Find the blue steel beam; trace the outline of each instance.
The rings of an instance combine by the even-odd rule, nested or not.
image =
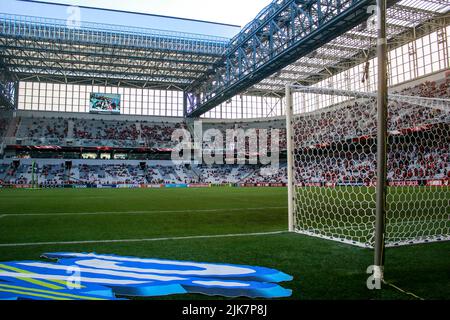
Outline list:
[[[372,13],[367,7],[376,4],[376,0],[276,0],[259,14],[257,18],[245,27],[241,33],[231,40],[230,45],[222,57],[206,75],[200,78],[189,88],[190,95],[188,110],[188,116],[197,117],[285,67],[368,19]],[[393,4],[396,0],[388,0],[389,5]]]
[[[15,109],[16,106],[18,82],[14,80],[14,76],[4,63],[3,59],[0,58],[0,106],[4,106],[9,109]]]
[[[16,103],[16,91],[18,86],[18,82],[17,82],[0,81],[0,106],[5,106],[9,109],[15,109]]]
[[[5,106],[9,109],[14,109],[15,107],[15,92],[16,84],[14,83],[10,83],[4,84],[0,83],[0,106]]]

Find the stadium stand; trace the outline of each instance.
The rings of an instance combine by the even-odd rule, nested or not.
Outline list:
[[[59,144],[63,143],[63,140],[67,137],[68,123],[67,119],[59,118],[24,118],[19,119],[17,127],[16,136],[18,138],[26,139],[29,141],[26,143],[37,144],[44,144],[46,143]]]
[[[204,165],[199,168],[201,172],[200,181],[204,183],[219,184],[223,184],[236,183],[241,182],[243,176],[245,176],[249,174],[253,171],[251,166],[243,165],[212,165],[208,166]]]
[[[145,141],[147,146],[156,148],[159,147],[174,147],[175,143],[171,139],[172,134],[174,130],[187,128],[184,122],[178,123],[168,123],[168,122],[160,124],[143,122],[141,125],[142,132],[141,136]]]
[[[89,120],[81,119],[83,120],[74,119],[74,127],[73,138],[81,145],[91,146],[102,145],[106,145],[127,147],[131,147],[135,146],[135,142],[139,137],[139,132],[135,123],[129,123],[126,121],[107,121]]]
[[[67,139],[72,140],[71,145],[80,146],[107,146],[112,147],[135,148],[143,146],[153,148],[173,148],[176,143],[170,140],[174,130],[188,128],[184,122],[177,123],[173,122],[123,121],[53,117],[44,116],[40,118],[22,116],[17,123],[15,138],[20,139],[22,145],[64,145]],[[310,127],[309,131],[303,130],[304,140],[318,134],[337,140],[375,133],[376,127],[376,116],[373,107],[363,107],[357,102],[348,104],[333,106],[328,109],[327,121],[322,121],[318,126]],[[444,122],[449,120],[449,114],[440,110],[415,105],[411,106],[405,103],[392,102],[389,106],[389,129],[409,128],[425,124]],[[256,129],[257,135],[260,129],[268,129],[268,148],[271,148],[271,129],[278,129],[280,140],[279,146],[280,150],[286,150],[286,132],[284,119],[272,119],[270,120],[260,120],[232,122],[225,122],[211,121],[203,123],[203,131],[214,129],[219,130],[225,138],[228,129]],[[418,85],[401,90],[400,94],[437,98],[450,98],[450,79],[439,81],[426,81]],[[7,120],[0,120],[0,136],[6,134]],[[333,129],[338,127],[342,129],[337,136]],[[69,132],[69,127],[74,129]]]
[[[94,184],[185,184],[193,183],[214,184],[234,184],[287,183],[286,164],[282,162],[280,168],[272,173],[262,165],[208,165],[190,166],[169,164],[165,161],[146,161],[147,165],[144,169],[135,161],[127,161],[110,163],[99,160],[91,160],[77,163],[69,171],[65,168],[63,159],[58,164],[41,159],[36,167],[37,180],[43,185],[60,185],[77,183]],[[188,128],[185,122],[161,122],[122,120],[51,117],[45,115],[38,117],[34,113],[30,118],[24,114],[16,121],[15,138],[21,140],[21,144],[39,146],[49,144],[63,147],[69,139],[73,146],[90,147],[137,148],[143,146],[153,148],[173,148],[177,143],[170,140],[174,130]],[[299,120],[296,134],[306,141],[341,142],[364,136],[374,136],[376,131],[376,115],[373,101],[361,103],[354,101],[349,103],[345,102],[320,110],[328,115],[321,117],[321,121],[312,126]],[[416,145],[396,143],[388,154],[388,177],[389,181],[432,179],[450,179],[449,149],[446,137],[440,136],[439,147],[431,149],[427,145],[427,141],[418,139]],[[372,155],[359,152],[337,153],[333,151],[332,156],[317,162],[305,159],[303,166],[297,174],[307,183],[374,183],[376,163]],[[439,109],[397,102],[391,102],[388,107],[389,115],[389,130],[410,129],[429,124],[432,131],[435,125],[450,122],[449,113]],[[242,121],[203,121],[203,133],[211,129],[219,130],[225,139],[228,129],[255,129],[256,134],[261,129],[268,129],[268,148],[270,148],[271,129],[278,129],[280,136],[280,150],[286,150],[286,134],[284,118]],[[0,164],[0,184],[30,184],[32,180],[31,162],[18,164],[11,159],[5,159]],[[438,81],[427,81],[402,89],[396,92],[405,95],[438,98],[450,98],[450,79]],[[7,122],[4,118],[1,134],[6,134]],[[250,146],[246,140],[246,150]]]
[[[450,79],[446,79],[439,81],[426,81],[412,87],[403,89],[399,93],[405,95],[418,96],[432,98],[450,98]]]
[[[8,119],[4,118],[0,118],[0,138],[4,136],[6,134],[7,128],[9,121]]]
[[[203,165],[198,167],[199,174],[183,165],[162,165],[154,160],[144,171],[139,165],[128,162],[109,164],[103,163],[99,165],[88,161],[74,166],[68,175],[65,169],[63,160],[58,164],[47,164],[43,161],[38,167],[39,181],[45,184],[56,185],[79,182],[97,184],[156,184],[198,183],[217,184],[244,183],[287,183],[286,164],[281,164],[280,168],[272,171],[268,168],[258,165],[217,165],[209,166]],[[440,148],[429,149],[426,144],[413,146],[407,144],[401,145],[390,151],[388,165],[388,180],[393,181],[401,180],[450,179],[450,154],[444,138],[439,144]],[[325,161],[317,162],[306,160],[302,168],[297,174],[305,181],[313,183],[372,183],[375,176],[376,162],[372,155],[361,153],[347,152],[349,153],[335,153]],[[0,164],[0,179],[3,183],[26,184],[31,183],[31,164],[20,164],[17,168],[12,161],[3,160]]]

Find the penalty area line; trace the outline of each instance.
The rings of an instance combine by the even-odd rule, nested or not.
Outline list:
[[[75,241],[48,242],[20,243],[0,244],[0,247],[10,247],[29,246],[52,245],[59,245],[82,244],[112,243],[142,242],[176,240],[203,239],[216,238],[239,237],[251,236],[272,235],[286,233],[289,231],[274,231],[272,232],[244,233],[238,234],[204,235],[177,237],[148,238],[146,239],[128,239],[106,240],[97,240]]]
[[[260,207],[238,208],[227,208],[205,209],[197,209],[175,210],[156,210],[134,211],[109,211],[87,212],[70,212],[48,213],[15,213],[0,215],[0,218],[18,217],[41,216],[58,216],[81,215],[96,215],[129,214],[141,214],[164,213],[182,213],[205,212],[216,212],[239,211],[255,211],[259,210],[282,209],[286,209],[286,206],[279,206],[277,207]]]

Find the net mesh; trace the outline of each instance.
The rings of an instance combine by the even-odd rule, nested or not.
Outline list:
[[[377,103],[375,94],[320,88],[292,86],[294,116],[291,122],[293,137],[294,228],[297,232],[367,247],[373,247],[374,242],[376,195],[376,164]],[[388,100],[388,129],[387,172],[388,184],[385,240],[387,246],[450,239],[450,164],[449,160],[450,148],[449,126],[450,122],[450,99],[438,99],[390,94]]]

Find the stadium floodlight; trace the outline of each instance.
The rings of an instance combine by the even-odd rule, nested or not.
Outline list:
[[[370,248],[375,248],[377,177],[377,123],[377,94],[324,88],[287,85],[286,90],[286,103],[288,150],[289,230],[305,234]],[[383,235],[386,246],[393,246],[450,239],[449,203],[450,193],[448,174],[449,169],[450,99],[427,98],[389,93],[387,107],[387,151],[386,226]]]

